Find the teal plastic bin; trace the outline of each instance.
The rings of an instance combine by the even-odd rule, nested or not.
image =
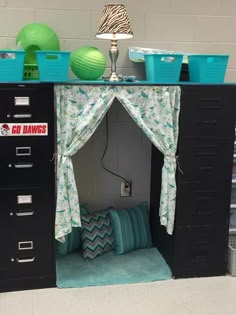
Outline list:
[[[36,53],[39,75],[39,79],[40,81],[51,82],[64,82],[68,80],[69,65],[70,61],[70,56],[71,52],[65,51],[46,51],[38,50],[40,51],[36,51]]]
[[[155,83],[175,83],[179,81],[181,70],[183,58],[183,54],[144,54],[145,68],[147,82],[148,81]]]
[[[198,55],[189,55],[188,58],[189,76],[190,82],[209,83],[223,83],[224,81],[226,71],[229,57],[229,55],[205,55],[202,54]]]
[[[0,50],[0,82],[15,82],[22,81],[23,79],[24,67],[25,51],[23,50]]]

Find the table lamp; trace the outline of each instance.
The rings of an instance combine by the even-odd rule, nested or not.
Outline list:
[[[99,28],[96,37],[103,39],[111,39],[111,46],[109,52],[110,57],[111,61],[111,75],[108,81],[118,81],[120,80],[116,72],[116,62],[119,54],[118,47],[118,42],[117,44],[118,39],[128,39],[133,37],[133,33],[130,24],[127,12],[125,6],[122,4],[109,4],[104,7],[102,16]]]

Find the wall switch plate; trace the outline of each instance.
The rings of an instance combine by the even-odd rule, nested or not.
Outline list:
[[[123,182],[122,180],[121,185],[121,189],[120,196],[123,197],[130,197],[132,193],[132,183],[131,181],[127,182]]]

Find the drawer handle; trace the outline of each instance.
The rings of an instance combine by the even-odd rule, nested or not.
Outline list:
[[[208,209],[209,210],[200,209],[196,209],[195,211],[196,215],[201,216],[208,216],[213,214],[213,211]]]
[[[190,184],[195,185],[199,185],[201,182],[197,180],[184,180],[184,184],[189,184],[192,185]]]
[[[220,98],[200,98],[200,109],[212,110],[217,109],[221,109],[222,99]]]
[[[212,150],[213,149],[217,149],[217,145],[212,145],[206,144],[208,145],[200,145],[198,146],[200,150],[201,149],[208,149]]]
[[[25,211],[17,210],[16,212],[16,216],[21,217],[29,216],[33,216],[34,215],[34,211],[28,210],[30,211],[27,211],[23,210]]]
[[[16,169],[20,169],[31,168],[33,167],[33,163],[15,163],[14,166]]]
[[[197,155],[195,156],[216,156],[216,152],[199,152],[195,154]]]
[[[210,201],[212,200],[212,196],[207,196],[205,197],[200,197],[196,198],[196,201],[201,201],[199,202],[205,201],[203,202]]]
[[[192,256],[191,259],[192,263],[197,263],[195,264],[201,263],[205,263],[207,261],[208,257],[207,253],[205,254],[201,254]]]
[[[35,261],[35,257],[31,257],[33,258],[24,259],[18,258],[16,259],[18,263],[31,263]]]
[[[194,193],[199,194],[205,195],[208,194],[215,195],[216,194],[216,190],[194,190]],[[204,196],[203,198],[205,198]]]
[[[221,109],[221,106],[216,105],[210,106],[200,105],[200,109],[207,110]]]
[[[14,114],[13,117],[17,119],[27,118],[31,118],[32,116],[32,114]]]
[[[214,170],[214,167],[206,166],[205,167],[201,167],[199,168],[201,172],[202,171],[210,171]]]
[[[215,126],[217,122],[216,120],[211,120],[213,121],[201,121],[197,123],[198,125],[209,126]]]

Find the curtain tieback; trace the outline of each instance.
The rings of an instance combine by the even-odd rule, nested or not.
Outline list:
[[[59,158],[67,158],[71,156],[63,154],[58,154],[56,151],[53,155],[51,161],[50,159],[51,162],[58,159]]]
[[[56,161],[54,162],[56,163],[58,156],[57,152],[56,151],[53,155],[52,159],[50,159],[50,162]]]
[[[179,156],[177,155],[172,155],[166,154],[163,156],[168,157],[174,159],[176,161],[177,167],[181,174],[184,174],[180,166],[179,160]]]
[[[52,157],[52,159],[50,159],[50,162],[54,162],[54,169],[56,173],[57,169],[57,165],[58,159],[63,159],[64,161],[62,162],[66,161],[64,160],[69,157],[69,156],[61,154],[59,154],[56,152],[55,152]]]
[[[163,156],[169,157],[176,160],[178,157],[179,156],[174,155],[166,154]]]

